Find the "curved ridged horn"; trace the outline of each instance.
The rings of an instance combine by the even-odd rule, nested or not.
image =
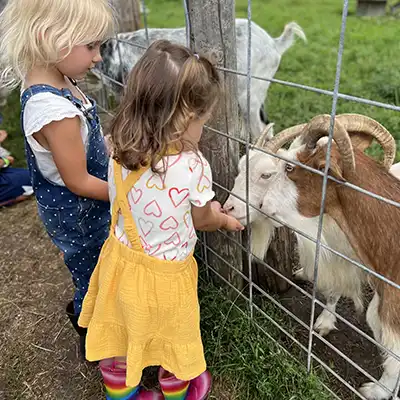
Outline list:
[[[396,144],[392,135],[378,122],[373,119],[363,115],[357,114],[342,114],[337,116],[336,115],[336,120],[340,122],[343,127],[349,132],[360,133],[366,134],[375,138],[382,148],[384,152],[384,159],[383,164],[386,170],[389,170],[394,161],[396,152]]]
[[[343,126],[338,120],[335,120],[333,135],[334,140],[339,149],[343,165],[343,170],[353,172],[355,171],[355,161],[352,143],[348,133]],[[314,149],[319,139],[325,136],[329,136],[330,120],[331,119],[330,115],[325,114],[314,117],[305,128],[304,139],[303,139],[306,144],[308,149]]]
[[[307,124],[301,124],[286,129],[276,134],[273,138],[268,141],[264,147],[264,149],[272,153],[276,153],[279,149],[287,143],[294,139],[302,133]]]
[[[270,136],[270,131],[273,130],[274,124],[275,123],[269,123],[265,128],[257,140],[255,146],[258,148],[263,148],[268,141],[268,137]]]

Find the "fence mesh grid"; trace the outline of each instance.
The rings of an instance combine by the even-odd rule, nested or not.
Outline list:
[[[222,132],[211,127],[206,127],[212,132],[239,143],[245,147],[246,161],[246,196],[243,198],[231,192],[231,190],[214,182],[215,186],[242,201],[246,204],[246,223],[250,226],[250,210],[254,209],[274,221],[287,227],[298,235],[307,239],[315,244],[315,252],[313,281],[317,283],[321,249],[326,250],[347,261],[357,268],[400,290],[400,285],[390,280],[361,263],[334,249],[322,242],[323,223],[328,181],[332,181],[399,208],[400,204],[350,183],[338,180],[328,174],[330,165],[334,126],[338,100],[341,99],[400,112],[399,106],[345,94],[339,92],[349,1],[343,0],[342,17],[338,47],[335,80],[332,91],[274,78],[266,79],[252,74],[251,56],[252,46],[252,0],[248,0],[247,15],[248,30],[247,53],[247,71],[240,71],[218,67],[222,73],[246,77],[247,85],[247,115],[250,115],[251,93],[251,80],[259,80],[317,93],[323,95],[332,97],[331,117],[326,155],[326,163],[324,172],[311,168],[293,160],[257,147],[251,143],[250,120],[246,120],[246,140],[232,136],[229,132]],[[289,357],[295,357],[281,343],[261,326],[254,317],[254,311],[260,314],[302,350],[307,356],[306,363],[307,371],[312,372],[312,362],[314,361],[331,374],[358,398],[367,399],[341,375],[312,351],[315,337],[338,354],[348,363],[362,374],[396,399],[400,388],[400,379],[399,368],[400,356],[350,322],[317,298],[317,285],[313,285],[311,294],[264,261],[251,253],[251,235],[247,235],[246,243],[241,243],[224,232],[218,232],[245,252],[248,265],[255,261],[297,290],[311,301],[311,314],[307,324],[253,281],[251,266],[247,275],[228,262],[209,245],[205,233],[199,234],[199,241],[203,250],[200,258],[206,267],[207,273],[211,273],[218,277],[241,298],[248,303],[250,312],[246,312],[233,302],[234,306],[252,320],[264,334],[277,344]],[[250,150],[255,150],[306,169],[323,177],[320,209],[317,234],[315,238],[275,217],[265,213],[249,201],[250,185],[250,175],[249,154]],[[362,336],[393,358],[396,365],[396,384],[391,388],[387,387],[313,329],[316,305],[328,311],[353,330],[354,334]],[[284,313],[308,331],[308,344],[304,345],[252,300],[255,293],[271,302]],[[142,50],[148,47],[130,41],[116,34],[119,63],[122,83],[98,70],[94,71],[100,80],[103,97],[107,99],[106,105],[98,105],[101,110],[111,116],[113,115],[108,104],[110,85],[125,86],[125,77],[120,46],[124,44]],[[209,261],[210,254],[238,274],[247,285],[248,290],[246,293],[235,286],[218,271]],[[150,44],[146,0],[125,0],[140,3],[140,7],[147,46]],[[191,28],[187,0],[183,0],[183,8],[186,24],[186,45],[190,47]],[[323,383],[324,388],[335,398],[342,399],[334,390]],[[377,367],[380,361],[376,360]]]

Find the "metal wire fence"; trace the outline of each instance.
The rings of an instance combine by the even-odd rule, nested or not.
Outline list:
[[[256,147],[250,140],[250,122],[247,118],[247,135],[245,140],[235,137],[228,132],[224,132],[208,127],[210,131],[244,145],[246,157],[246,196],[243,198],[233,193],[229,189],[215,183],[216,186],[242,201],[246,204],[247,225],[250,225],[250,210],[255,210],[274,221],[286,226],[298,235],[315,243],[315,255],[313,275],[313,281],[317,282],[319,270],[321,251],[328,251],[352,264],[354,268],[358,268],[388,285],[400,289],[398,282],[393,282],[370,268],[327,245],[322,240],[323,228],[328,182],[331,181],[370,196],[396,207],[400,207],[399,203],[366,190],[348,182],[342,182],[327,174],[330,166],[334,126],[338,100],[341,99],[400,112],[400,107],[394,105],[345,94],[339,92],[349,1],[343,0],[342,19],[338,47],[335,80],[333,90],[331,91],[273,78],[267,79],[253,75],[251,62],[252,34],[252,0],[248,0],[247,15],[248,26],[247,59],[247,71],[240,71],[219,67],[220,71],[245,77],[247,81],[247,115],[250,115],[251,93],[251,84],[253,80],[264,80],[277,84],[325,95],[332,97],[331,117],[326,156],[326,164],[324,172],[314,169],[282,156]],[[329,364],[329,360],[324,360],[312,350],[316,338],[340,356],[350,365],[385,392],[379,398],[397,398],[400,386],[400,355],[395,351],[400,345],[400,336],[393,334],[394,345],[389,349],[384,346],[380,337],[374,338],[346,319],[317,298],[317,285],[314,285],[311,293],[251,253],[251,235],[247,237],[246,243],[241,243],[222,231],[220,233],[245,252],[248,264],[255,261],[295,288],[311,302],[310,322],[306,323],[286,307],[275,297],[262,288],[253,280],[251,267],[247,275],[229,263],[208,244],[206,234],[199,237],[203,250],[201,258],[208,270],[220,278],[248,304],[250,313],[235,305],[240,311],[253,320],[262,332],[275,342],[292,358],[291,353],[254,318],[254,311],[260,314],[306,354],[306,370],[311,373],[313,361],[331,374],[357,398],[366,399],[340,372],[334,370]],[[260,210],[258,206],[250,203],[249,194],[251,190],[249,156],[250,150],[256,150],[275,158],[288,161],[322,176],[322,194],[317,233],[314,237]],[[359,335],[376,346],[392,358],[391,387],[387,387],[387,379],[378,380],[367,371],[351,359],[351,354],[346,354],[313,329],[316,306],[319,306],[333,314],[338,320],[350,327],[354,335]],[[306,344],[297,339],[290,330],[272,318],[254,299],[255,295],[265,298],[291,319],[308,331],[308,339]],[[211,254],[223,264],[230,268],[246,282],[247,291],[238,288],[222,275],[215,266],[209,263],[209,254]],[[125,82],[120,82],[98,70],[97,74],[101,79],[103,89],[108,99],[108,88],[111,83],[123,87]],[[187,0],[183,0],[183,8],[186,19],[186,35],[187,45],[190,45],[191,28]],[[145,0],[140,0],[147,45],[150,44],[146,4]],[[118,46],[122,43],[144,50],[146,46],[139,45],[117,36],[118,51],[122,77],[123,77],[121,52]],[[334,388],[324,385],[334,398],[340,399]],[[103,105],[102,110],[112,116],[108,107]],[[376,360],[377,367],[381,361]]]

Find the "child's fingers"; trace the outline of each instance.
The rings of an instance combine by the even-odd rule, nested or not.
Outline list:
[[[0,143],[2,143],[7,137],[8,136],[6,131],[4,130],[0,130]]]
[[[211,207],[215,210],[220,212],[222,208],[222,205],[217,201],[212,201],[211,203]]]
[[[237,224],[237,231],[243,231],[245,228],[239,221]]]
[[[232,217],[235,221],[235,230],[237,231],[241,231],[245,229],[245,228],[239,221]]]
[[[245,227],[235,218],[231,216],[227,216],[228,219],[227,230],[234,231],[241,231],[245,229]]]

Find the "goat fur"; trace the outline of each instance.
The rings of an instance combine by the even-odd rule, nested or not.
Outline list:
[[[251,26],[252,36],[251,62],[252,66],[251,75],[266,79],[273,78],[279,67],[282,55],[293,45],[296,36],[306,41],[306,37],[302,28],[294,22],[288,23],[279,37],[273,38],[256,23],[252,22]],[[143,54],[148,45],[145,28],[137,31],[118,34],[117,38],[124,41],[118,43],[116,39],[111,39],[103,45],[101,51],[103,62],[99,67],[101,72],[116,81],[121,82]],[[256,137],[265,127],[265,122],[268,118],[264,109],[264,104],[270,82],[265,80],[253,79],[251,83],[251,95],[250,116],[247,115],[247,76],[238,76],[238,99],[240,111],[245,121],[249,118],[252,136]],[[247,68],[248,26],[247,19],[236,19],[237,70],[246,74]],[[166,39],[186,46],[186,28],[178,28],[170,29],[148,28],[148,35],[150,43],[160,39]],[[121,89],[105,78],[105,83],[111,86],[117,93]],[[244,122],[241,137],[245,139]],[[139,49],[136,45],[143,47]]]
[[[400,284],[400,270],[398,266],[400,258],[400,249],[397,243],[397,230],[400,225],[400,209],[396,207],[332,181],[328,179],[325,212],[338,226],[344,234],[359,258],[364,264],[397,284]],[[281,187],[293,192],[290,200],[286,202],[285,209],[281,210],[275,200],[275,205],[268,204],[265,210],[281,220],[281,214],[291,215],[291,219],[314,220],[319,214],[321,197],[322,177],[295,165],[288,170],[286,162],[280,161],[279,179]],[[355,172],[343,170],[340,154],[337,145],[332,145],[330,175],[397,202],[400,202],[400,181],[394,176],[398,171],[398,166],[394,166],[393,173],[387,171],[374,160],[355,148]],[[367,322],[373,332],[375,339],[395,354],[400,356],[400,294],[397,289],[379,279],[370,277],[369,281],[375,290],[375,295],[367,310]],[[400,362],[384,351],[384,371],[379,381],[389,392],[374,382],[367,383],[360,388],[360,392],[369,400],[382,400],[391,398],[390,392],[395,389],[400,369]],[[292,158],[308,166],[322,170],[325,168],[326,144],[318,146],[314,149],[302,148],[292,154]],[[288,194],[282,192],[280,196]]]
[[[315,323],[314,327],[323,337],[335,328],[336,316],[329,311],[335,312],[337,302],[342,296],[352,299],[358,313],[363,312],[363,287],[366,277],[364,272],[347,261],[321,246],[317,289],[327,300],[327,308],[322,311]],[[249,201],[255,208],[259,208],[263,211],[263,205],[268,204],[274,194],[275,190],[268,190],[269,185],[274,185],[274,176],[278,171],[278,160],[272,156],[253,150],[250,153],[249,168],[250,166],[251,193],[249,193]],[[282,226],[251,207],[250,211],[251,235],[251,250],[253,255],[260,259],[264,258],[275,231],[275,227]],[[239,161],[239,173],[236,178],[232,193],[224,205],[225,210],[230,214],[239,219],[242,223],[246,223],[245,212],[245,203],[239,199],[235,195],[245,199],[245,181],[246,177],[245,162],[245,156]],[[323,223],[322,243],[344,254],[350,258],[359,261],[355,253],[341,230],[332,218],[325,216]],[[298,244],[299,258],[301,269],[294,274],[295,279],[313,281],[316,244],[303,236],[295,232]],[[282,217],[282,221],[314,238],[317,236],[318,218],[308,219],[302,218],[286,220]],[[286,157],[300,146],[300,139],[296,139],[291,145],[289,151],[283,150],[278,151],[281,156]],[[289,193],[285,193],[285,197],[276,201],[284,209],[285,199],[291,197]],[[262,173],[272,174],[270,178],[265,181],[259,178]]]

